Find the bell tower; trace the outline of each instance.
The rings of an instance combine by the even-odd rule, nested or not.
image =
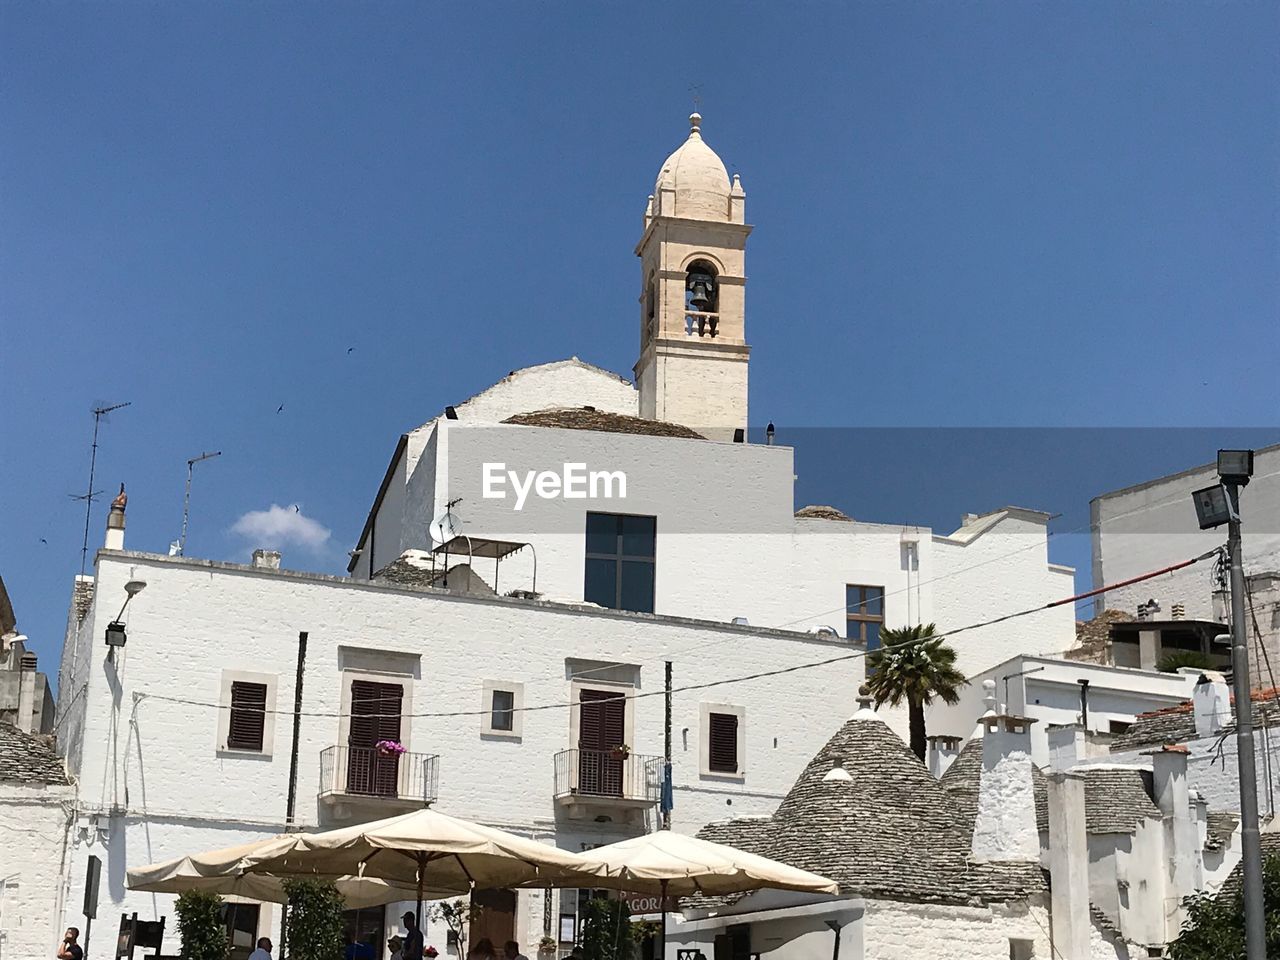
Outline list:
[[[712,439],[731,440],[734,429],[747,427],[749,346],[745,339],[745,244],[752,227],[745,223],[745,194],[736,173],[731,182],[723,162],[701,137],[701,117],[694,112],[688,139],[664,162],[645,212],[643,233],[635,252],[641,261],[640,354],[634,368],[641,417],[683,424]]]

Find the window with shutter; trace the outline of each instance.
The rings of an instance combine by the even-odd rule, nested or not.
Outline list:
[[[227,744],[228,749],[263,751],[267,685],[259,683],[236,681],[231,684],[231,702]]]
[[[721,713],[710,713],[709,718],[708,767],[712,772],[729,773],[737,773],[739,769],[738,746],[738,729],[739,719],[737,715]]]
[[[609,796],[620,796],[622,792],[624,759],[614,750],[624,744],[626,708],[625,694],[616,690],[597,690],[583,689],[580,694],[579,719],[578,792]]]

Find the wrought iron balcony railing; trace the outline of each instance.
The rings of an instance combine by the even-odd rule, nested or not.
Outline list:
[[[439,756],[430,754],[385,752],[375,747],[355,747],[336,745],[327,748],[321,752],[321,794],[326,795],[339,795],[389,799],[428,805],[437,799]]]
[[[560,798],[569,797],[611,799],[656,803],[661,799],[663,757],[611,751],[568,749],[555,754],[555,797]]]

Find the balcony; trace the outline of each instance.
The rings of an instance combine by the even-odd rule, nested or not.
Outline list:
[[[335,820],[353,817],[383,817],[428,806],[437,799],[439,755],[418,753],[386,754],[373,747],[354,747],[336,744],[321,751],[320,798]]]
[[[632,754],[624,756],[612,751],[568,749],[555,754],[555,801],[573,819],[591,818],[595,819],[620,817],[625,820],[640,820],[645,810],[660,802],[663,776],[663,757]]]

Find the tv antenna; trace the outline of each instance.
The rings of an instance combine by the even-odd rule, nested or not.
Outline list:
[[[94,425],[88,486],[84,495],[71,495],[74,500],[86,502],[86,509],[80,575],[84,575],[86,565],[88,541],[92,507],[94,501],[103,491],[94,491],[93,487],[96,464],[96,453],[98,446],[98,436],[100,423],[112,412],[130,406],[132,402],[124,402],[111,405],[98,406],[93,409]]]
[[[187,535],[190,497],[194,464],[221,456],[221,451],[215,452],[205,452],[198,456],[187,460],[187,474],[184,497],[183,518],[180,538],[178,542],[176,556],[183,556],[185,552],[185,546]]]

